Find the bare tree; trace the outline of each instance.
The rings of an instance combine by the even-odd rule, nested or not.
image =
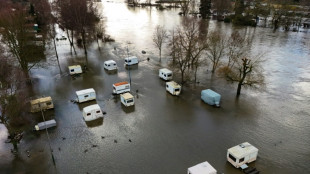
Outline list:
[[[36,65],[36,64],[33,60],[39,50],[38,51],[37,47],[32,46],[33,40],[32,33],[28,32],[31,31],[33,26],[27,26],[27,21],[29,18],[29,16],[24,9],[25,7],[18,3],[14,4],[7,4],[2,2],[2,7],[6,5],[6,8],[2,8],[0,12],[0,27],[2,27],[1,34],[2,34],[1,41],[6,44],[10,52],[16,59],[20,66],[28,77],[28,72],[32,67]]]
[[[178,27],[175,31],[172,32],[172,36],[170,39],[171,55],[173,55],[175,60],[175,63],[181,74],[181,83],[184,84],[185,82],[185,74],[187,69],[188,71],[191,66],[194,71],[194,77],[196,82],[196,77],[198,68],[201,64],[202,55],[203,51],[205,51],[207,47],[207,43],[205,37],[199,33],[199,26],[197,21],[196,20],[188,19],[189,20],[185,20],[182,27]]]
[[[226,41],[226,36],[223,35],[217,31],[212,31],[214,32],[209,33],[208,39],[207,56],[211,61],[212,65],[212,71],[210,72],[214,73],[219,64],[220,61],[223,57],[225,53]]]
[[[162,26],[158,25],[157,25],[153,34],[153,40],[154,44],[159,50],[159,57],[160,57],[159,61],[161,61],[161,58],[162,46],[168,36],[167,32]]]
[[[12,65],[8,58],[3,56],[1,53],[0,58],[1,65],[0,63],[0,124],[2,124],[7,128],[9,135],[8,139],[10,143],[12,143],[14,149],[14,153],[18,151],[18,147],[17,145],[20,141],[22,139],[22,135],[26,125],[29,124],[30,118],[27,114],[26,104],[27,98],[27,91],[26,80],[25,75],[21,69]]]
[[[237,83],[238,87],[237,88],[237,96],[239,96],[241,92],[242,87],[247,87],[258,88],[264,85],[264,76],[262,71],[261,64],[262,61],[259,57],[255,59],[243,58],[239,58],[237,59],[235,64],[231,67],[226,66],[221,68],[220,72],[226,80],[233,83]]]
[[[184,1],[183,1],[180,3],[182,12],[185,17],[189,12],[190,6],[190,0],[186,0]]]

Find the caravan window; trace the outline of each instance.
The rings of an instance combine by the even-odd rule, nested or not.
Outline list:
[[[96,112],[96,113],[100,113],[100,110],[99,110],[97,111]]]
[[[244,157],[240,159],[239,158],[239,163],[243,162],[244,161]]]
[[[110,65],[111,64],[107,65],[110,66]]]
[[[166,74],[163,75],[166,77]]]
[[[167,88],[170,88],[168,87],[170,86],[166,85]]]
[[[129,85],[127,85],[126,84],[125,89],[129,89]]]
[[[104,65],[107,66],[107,64]]]
[[[53,104],[50,102],[45,103],[48,105],[49,105]]]
[[[127,99],[127,103],[129,103],[133,102],[133,99],[129,99],[128,101]]]
[[[74,72],[74,69],[72,69],[69,71]]]
[[[229,158],[233,160],[235,162],[236,162],[236,158],[234,157],[230,154],[229,153]]]
[[[87,116],[90,116],[91,114],[92,113],[87,113]]]
[[[130,62],[131,62],[131,60],[127,61]]]
[[[179,87],[178,89],[175,89],[175,93],[176,92],[180,91]]]
[[[168,77],[171,77],[172,75],[173,74],[168,74]]]
[[[116,66],[116,64],[113,65]]]
[[[89,95],[85,95],[84,98],[90,97],[89,96]]]

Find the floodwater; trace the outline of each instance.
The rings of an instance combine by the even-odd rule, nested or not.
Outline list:
[[[7,134],[4,127],[0,125],[0,173],[78,173],[131,174],[135,173],[148,174],[179,174],[187,172],[187,168],[207,160],[219,173],[232,174],[243,173],[225,161],[227,149],[243,142],[249,142],[259,149],[257,162],[250,163],[263,173],[272,174],[310,173],[309,167],[310,159],[310,68],[309,32],[275,32],[267,28],[236,28],[231,25],[210,20],[206,27],[230,34],[234,29],[254,37],[253,55],[259,52],[266,52],[263,66],[266,79],[266,88],[259,90],[242,89],[242,94],[238,100],[235,96],[237,85],[230,84],[216,76],[212,76],[207,68],[202,68],[197,79],[201,82],[196,85],[184,86],[182,93],[178,98],[165,92],[165,82],[158,78],[158,69],[166,66],[168,49],[163,49],[163,63],[158,63],[158,52],[154,46],[151,37],[156,25],[162,25],[171,30],[181,23],[183,17],[178,15],[178,9],[159,11],[154,8],[128,8],[123,2],[104,1],[102,6],[106,25],[106,32],[114,38],[117,42],[103,44],[100,52],[96,43],[90,44],[88,59],[89,70],[79,77],[71,79],[66,66],[85,63],[82,50],[78,50],[78,56],[71,56],[67,41],[59,41],[57,46],[59,51],[61,72],[54,60],[52,49],[47,54],[46,66],[34,69],[30,72],[34,82],[33,88],[34,96],[52,96],[56,109],[45,113],[46,119],[57,119],[57,128],[49,130],[49,141],[44,131],[34,134],[26,134],[20,145],[19,157],[15,159],[10,152],[11,144],[4,144]],[[134,107],[129,109],[122,107],[119,96],[112,96],[112,83],[129,80],[128,71],[123,65],[126,54],[138,56],[141,62],[130,69],[132,85],[131,90],[136,98]],[[107,113],[103,119],[87,125],[82,118],[82,108],[95,103],[99,104]],[[213,89],[222,95],[221,108],[215,108],[207,105],[200,100],[200,91],[207,88]],[[80,104],[74,104],[70,100],[75,98],[75,91],[93,87],[97,94],[97,101]],[[111,59],[116,60],[119,70],[114,73],[109,73],[103,69],[102,62]],[[43,121],[39,114],[33,116],[36,121]],[[30,157],[27,156],[26,150],[30,150]],[[175,80],[179,81],[179,76],[175,74]],[[142,49],[148,53],[142,54]],[[151,61],[145,61],[148,56]],[[55,160],[53,165],[52,154]]]

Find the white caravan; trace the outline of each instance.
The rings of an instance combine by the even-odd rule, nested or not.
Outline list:
[[[107,70],[116,70],[117,69],[117,65],[115,61],[113,60],[107,60],[109,61],[105,61],[104,64],[104,68]]]
[[[137,57],[135,56],[131,56],[133,57],[129,57],[125,58],[125,65],[129,66],[132,65],[140,63],[139,62]]]
[[[36,125],[35,126],[35,130],[37,130],[37,131],[49,128],[54,127],[56,126],[56,122],[53,118],[52,120],[44,121],[46,122],[41,122]]]
[[[125,81],[126,82],[121,82],[113,84],[113,94],[119,94],[127,92],[130,92],[130,85],[129,83]]]
[[[82,69],[80,65],[75,65],[67,67],[69,68],[69,71],[70,75],[79,74],[83,73],[82,72]]]
[[[196,165],[189,168],[188,167],[188,171],[187,174],[217,174],[217,172],[207,161]]]
[[[256,160],[257,158],[258,153],[258,149],[249,143],[247,142],[243,142],[245,143],[240,144],[229,149],[228,148],[227,155],[227,159],[234,167],[238,168],[242,165],[249,163]]]
[[[88,88],[90,89],[79,90],[81,91],[76,91],[77,101],[80,103],[92,100],[95,100],[96,98],[96,94],[94,89],[92,88]]]
[[[134,104],[134,96],[129,93],[125,93],[120,95],[121,101],[123,105],[128,107],[129,106],[133,106]]]
[[[159,77],[165,80],[172,80],[172,76],[173,74],[171,70],[164,68],[163,68],[159,70]]]
[[[173,95],[179,95],[181,91],[181,86],[175,82],[173,81],[169,81],[171,82],[166,82],[166,90]]]
[[[95,105],[86,106],[88,107],[83,108],[83,117],[85,121],[91,121],[99,118],[103,118],[103,114],[101,109],[99,105],[97,104],[93,104]]]
[[[42,111],[40,110],[53,109],[54,107],[53,102],[51,97],[42,97],[44,98],[40,98],[33,100],[30,101],[31,107],[31,111],[32,113]]]

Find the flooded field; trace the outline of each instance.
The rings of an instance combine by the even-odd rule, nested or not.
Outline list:
[[[254,40],[253,53],[265,52],[264,72],[266,79],[266,87],[260,90],[243,89],[240,98],[236,100],[236,85],[230,84],[216,76],[212,76],[208,68],[202,68],[198,76],[199,84],[184,86],[179,97],[172,96],[165,91],[165,82],[158,77],[159,68],[167,66],[168,48],[163,49],[162,63],[158,63],[158,51],[152,43],[152,34],[156,25],[163,25],[166,29],[171,30],[180,24],[183,17],[178,15],[178,9],[160,11],[155,8],[129,8],[121,1],[104,1],[102,9],[106,25],[106,31],[116,42],[103,44],[100,52],[96,43],[89,44],[88,71],[77,78],[73,78],[69,75],[67,67],[74,64],[86,64],[82,49],[78,52],[78,56],[71,56],[68,41],[59,41],[57,46],[59,51],[61,72],[53,59],[54,55],[53,51],[47,52],[47,66],[34,69],[30,72],[34,82],[33,89],[34,96],[52,96],[56,108],[45,113],[46,119],[56,119],[58,128],[49,130],[51,152],[45,132],[26,135],[20,145],[20,158],[14,158],[10,151],[11,145],[4,143],[7,135],[5,128],[0,125],[0,173],[76,173],[131,174],[135,173],[148,174],[157,174],[161,173],[174,174],[186,173],[188,167],[207,161],[221,174],[241,174],[240,170],[234,168],[226,159],[227,149],[243,142],[249,142],[259,149],[257,161],[250,164],[265,174],[290,174],[294,173],[305,174],[310,173],[309,165],[310,159],[310,48],[310,35],[307,31],[299,32],[291,32],[273,31],[267,28],[236,28],[231,25],[215,21],[205,21],[209,30],[216,30],[228,34],[235,30],[253,35]],[[118,96],[112,96],[112,83],[129,81],[129,69],[124,68],[124,59],[128,54],[137,56],[141,62],[130,69],[131,79],[131,90],[135,97],[135,107],[128,109],[123,107]],[[96,103],[107,113],[102,120],[86,124],[82,117],[82,108]],[[200,98],[200,91],[207,88],[213,89],[222,95],[221,108],[216,108],[203,103]],[[97,95],[96,101],[79,104],[70,101],[75,98],[75,91],[88,88],[95,88]],[[119,71],[109,74],[103,67],[103,62],[110,59],[116,60]],[[42,121],[40,114],[34,116],[37,121]],[[27,157],[26,150],[30,151],[31,156]],[[174,80],[179,81],[178,74]],[[147,54],[141,54],[144,49]],[[55,160],[53,165],[52,154]],[[145,60],[149,57],[150,61]]]

